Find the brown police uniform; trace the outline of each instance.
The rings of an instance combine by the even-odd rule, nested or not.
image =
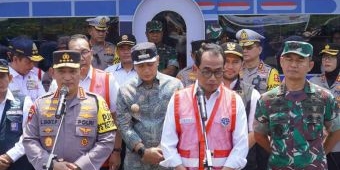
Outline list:
[[[110,154],[112,152],[116,127],[113,122],[110,111],[104,99],[98,95],[89,92],[85,92],[81,87],[79,87],[77,96],[72,99],[66,99],[66,112],[57,142],[56,137],[58,127],[62,119],[55,119],[55,113],[57,108],[58,102],[59,91],[49,93],[37,99],[31,108],[29,113],[27,126],[24,132],[24,138],[23,143],[28,159],[36,169],[42,169],[44,163],[46,163],[54,143],[56,143],[55,153],[58,159],[62,159],[68,162],[74,163],[83,170],[98,170]],[[79,68],[80,55],[78,52],[67,50],[69,51],[59,51],[54,53],[54,66],[63,67],[68,67]]]

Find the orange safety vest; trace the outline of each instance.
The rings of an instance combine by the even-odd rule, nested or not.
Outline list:
[[[104,98],[108,105],[109,106],[110,106],[109,87],[109,78],[110,74],[104,71],[97,69],[93,68],[92,73],[92,78],[90,86],[89,91],[100,95]],[[109,167],[109,163],[108,158],[104,163],[102,166],[103,167]]]
[[[109,85],[109,78],[110,74],[104,71],[97,69],[93,68],[92,73],[92,78],[90,86],[89,91],[100,95],[104,98],[108,105],[109,106],[110,106]]]
[[[194,85],[192,85],[180,91],[175,92],[174,105],[174,112],[176,128],[176,131],[179,137],[179,141],[177,147],[178,152],[180,155],[184,166],[190,169],[197,169],[202,170],[204,169],[205,147],[204,135],[202,131],[201,121],[198,110],[198,106],[195,93],[194,95]],[[232,133],[235,127],[236,115],[236,102],[235,93],[222,85],[219,86],[220,94],[215,103],[211,114],[206,125],[207,139],[208,139],[209,149],[213,152],[212,161],[214,169],[222,169],[223,166],[233,147],[232,138]]]

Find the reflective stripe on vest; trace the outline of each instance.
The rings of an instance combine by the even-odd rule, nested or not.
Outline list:
[[[110,105],[109,88],[109,73],[105,72],[104,71],[93,68],[92,73],[92,78],[90,86],[89,91],[100,95],[104,98],[108,105],[109,107]]]
[[[204,138],[201,126],[201,120],[199,115],[197,102],[194,93],[194,85],[175,93],[174,106],[174,112],[176,128],[179,137],[179,141],[177,146],[178,152],[181,156],[183,165],[188,168],[200,167],[198,169],[204,169],[203,164],[203,160],[205,156],[205,145]],[[227,89],[222,85],[219,87],[220,93],[216,101],[209,119],[206,126],[208,140],[209,142],[209,148],[213,153],[213,166],[216,168],[223,166],[232,149],[232,132],[235,128],[236,114],[236,102],[235,93]],[[222,134],[217,132],[224,129],[226,133]],[[190,134],[193,138],[188,138],[185,134]],[[223,103],[231,103],[228,105],[223,105]],[[216,140],[215,136],[221,136]],[[226,110],[230,110],[232,112],[226,112]]]

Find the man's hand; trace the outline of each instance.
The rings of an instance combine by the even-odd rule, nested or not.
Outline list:
[[[61,162],[54,161],[53,166],[53,170],[80,170],[80,169],[76,164],[68,162],[65,161]]]
[[[120,166],[121,162],[120,152],[114,152],[110,155],[109,162],[109,170],[118,170]]]
[[[151,147],[153,148],[149,148],[145,149],[144,156],[143,154],[142,162],[152,164],[159,164],[163,159],[164,161],[163,153],[162,155],[162,150],[160,148],[156,147]]]
[[[0,155],[0,170],[5,170],[10,167],[10,164],[14,161],[6,154],[2,154],[4,155]]]
[[[177,166],[176,165],[175,170],[186,170],[186,169],[182,164]]]

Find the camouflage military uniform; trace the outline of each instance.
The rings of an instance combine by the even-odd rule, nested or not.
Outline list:
[[[157,52],[160,57],[159,63],[158,70],[161,71],[166,68],[170,65],[174,66],[178,68],[179,68],[179,63],[178,63],[176,50],[170,46],[169,46],[165,44],[160,44],[162,45],[157,45]]]
[[[99,69],[104,70],[109,66],[113,65],[114,64],[114,60],[116,60],[118,59],[114,59],[115,57],[115,47],[112,43],[108,42],[105,42],[104,46],[98,45],[94,45],[92,46],[93,54],[92,66]],[[119,61],[119,58],[118,60]]]
[[[262,94],[274,88],[280,84],[280,81],[278,71],[274,68],[273,68],[261,61],[258,67],[250,71],[246,68],[243,69],[240,73],[241,82],[242,81],[254,85],[256,90],[257,90]]]
[[[131,170],[149,170],[166,169],[156,165],[151,165],[143,163],[139,155],[132,151],[135,145],[140,142],[144,144],[146,148],[159,146],[161,138],[161,134],[168,103],[173,93],[178,89],[183,87],[179,80],[158,72],[152,87],[150,88],[145,87],[145,86],[140,78],[135,78],[127,84],[119,89],[117,100],[117,124],[128,149],[126,155],[124,162],[124,169]],[[136,105],[139,107],[137,111],[133,112],[131,106]]]
[[[327,169],[326,158],[323,147],[323,126],[325,125],[330,132],[334,132],[340,128],[338,112],[338,108],[333,96],[325,89],[306,81],[304,89],[298,92],[288,92],[285,87],[284,83],[270,91],[262,95],[262,97],[259,101],[256,110],[254,128],[255,132],[270,135],[270,143],[272,151],[268,163],[269,169],[289,170],[294,169],[316,170]]]
[[[194,71],[194,67],[192,66],[188,67],[187,67],[183,69],[177,74],[176,78],[180,79],[182,83],[184,86],[185,87],[189,86],[195,83],[196,79],[197,79],[197,76],[195,72]]]

